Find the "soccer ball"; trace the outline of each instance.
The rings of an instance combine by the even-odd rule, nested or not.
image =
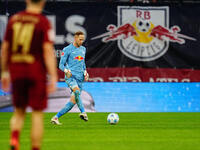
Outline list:
[[[118,114],[114,113],[110,113],[107,118],[108,123],[113,124],[117,124],[119,122],[119,118]]]

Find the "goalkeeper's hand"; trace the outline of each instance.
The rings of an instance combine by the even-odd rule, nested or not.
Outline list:
[[[66,78],[70,78],[72,75],[71,71],[68,69],[64,69],[65,75],[68,77]]]
[[[88,81],[89,77],[89,75],[85,69],[84,74],[84,80],[87,81]]]

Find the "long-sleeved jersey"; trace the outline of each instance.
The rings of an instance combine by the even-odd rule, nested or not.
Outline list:
[[[84,72],[86,69],[85,62],[85,58],[86,48],[84,46],[76,47],[72,44],[69,45],[63,49],[61,56],[60,63],[59,62],[59,67],[64,73],[64,69],[69,69],[71,71],[72,75],[72,77],[74,77],[80,81],[83,82],[84,80]]]

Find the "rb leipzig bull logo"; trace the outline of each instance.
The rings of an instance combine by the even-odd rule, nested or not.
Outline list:
[[[84,58],[82,56],[78,56],[73,59],[75,59],[79,61],[83,60]]]
[[[196,41],[196,39],[179,33],[182,30],[176,25],[169,28],[169,7],[142,7],[118,6],[118,27],[111,24],[107,26],[108,32],[102,34],[92,38],[92,40],[102,38],[102,42],[106,42],[118,40],[118,46],[122,53],[132,59],[139,61],[151,61],[156,59],[164,55],[167,50],[169,46],[169,42],[173,42],[181,44],[185,44],[185,39],[190,40]]]

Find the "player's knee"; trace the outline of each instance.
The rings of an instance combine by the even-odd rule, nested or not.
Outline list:
[[[79,90],[75,90],[74,95],[75,93],[75,97],[79,96],[80,95],[80,91]]]
[[[74,104],[76,104],[76,103],[75,99],[70,101]]]
[[[73,96],[72,94],[70,101],[74,104],[76,104],[75,98],[75,94],[73,92]]]
[[[75,101],[78,102],[79,100],[80,95],[80,91],[78,90],[77,90],[74,92],[75,96]]]
[[[74,87],[72,91],[75,93],[75,91],[79,90],[79,91],[81,90],[77,87]]]

